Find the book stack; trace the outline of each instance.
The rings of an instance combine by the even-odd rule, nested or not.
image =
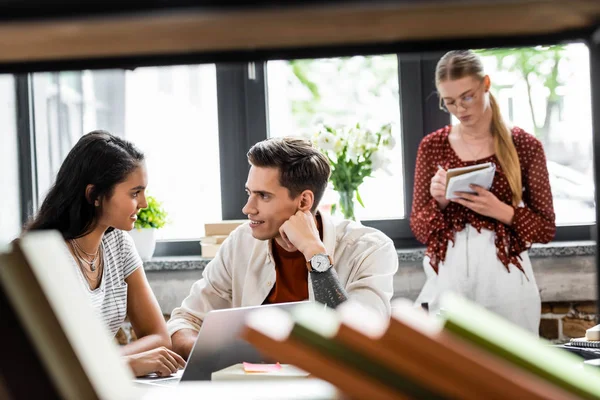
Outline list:
[[[234,230],[239,226],[249,221],[247,220],[227,220],[225,221],[221,221],[205,224],[205,236],[200,239],[201,251],[202,257],[211,258],[215,256],[221,245],[233,230]]]
[[[600,349],[600,325],[598,325],[586,330],[586,334],[585,337],[577,338],[571,338],[569,344],[570,346],[596,349]]]
[[[443,300],[443,317],[432,317],[406,300],[396,300],[393,304],[393,314],[390,320],[350,300],[333,311],[315,303],[300,306],[289,313],[276,308],[260,309],[248,315],[242,336],[267,356],[280,362],[294,365],[316,377],[327,381],[352,398],[387,399],[425,398],[432,399],[600,399],[600,371],[583,369],[581,359],[567,351],[557,348],[482,308],[457,296],[449,295]]]

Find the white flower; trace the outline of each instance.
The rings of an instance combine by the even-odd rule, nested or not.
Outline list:
[[[380,132],[383,137],[392,135],[392,127],[390,123],[387,124],[382,126]]]
[[[384,155],[382,151],[375,151],[370,155],[371,165],[372,171],[374,172],[382,168],[387,174],[392,175],[391,171],[389,170],[390,160]]]
[[[372,132],[368,130],[363,132],[358,141],[357,146],[360,147],[362,153],[371,152],[377,150],[378,142],[378,136]]]
[[[390,135],[388,136],[383,137],[382,142],[383,145],[385,149],[391,150],[395,147],[396,143],[396,138],[393,136]]]
[[[343,138],[337,137],[336,137],[334,145],[333,150],[336,154],[339,154],[343,149],[345,143]]]
[[[346,154],[348,159],[350,160],[357,161],[360,155],[361,155],[365,152],[364,151],[359,142],[355,141],[354,143],[349,143]]]
[[[326,130],[321,130],[318,134],[316,139],[317,145],[320,148],[327,151],[335,151],[336,143],[338,139],[335,135],[330,132]]]
[[[367,146],[364,147],[376,146],[378,141],[377,135],[372,132],[373,131],[367,130],[363,133],[362,138],[363,143]]]
[[[358,127],[354,126],[350,128],[344,133],[349,143],[353,143],[359,141],[362,135],[362,131]]]
[[[390,150],[394,148],[396,144],[396,139],[392,134],[392,128],[391,124],[387,124],[383,126],[382,127],[380,132],[382,140],[382,144],[386,149]]]

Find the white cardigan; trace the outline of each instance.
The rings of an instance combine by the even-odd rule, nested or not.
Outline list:
[[[253,238],[249,224],[244,224],[233,231],[223,243],[215,257],[206,267],[203,273],[203,278],[193,284],[190,293],[184,300],[181,307],[175,308],[167,325],[170,336],[180,329],[189,328],[198,331],[206,314],[211,310],[238,307],[261,305],[270,292],[276,280],[276,272],[271,249],[271,240],[262,241]],[[321,213],[323,228],[323,241],[328,254],[332,257],[339,280],[351,298],[378,311],[385,316],[390,316],[390,303],[393,293],[393,279],[398,267],[398,256],[392,241],[380,231],[349,220],[335,220]],[[315,300],[310,276],[308,280],[309,300]]]

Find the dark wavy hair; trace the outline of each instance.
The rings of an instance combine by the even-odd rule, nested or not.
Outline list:
[[[66,240],[82,237],[91,232],[96,226],[98,213],[101,209],[102,199],[110,199],[113,193],[115,185],[126,180],[128,175],[136,169],[144,161],[144,155],[131,143],[127,141],[102,130],[95,130],[83,136],[71,150],[62,164],[54,184],[49,191],[38,213],[25,228],[26,231],[35,230],[59,230]],[[94,185],[87,199],[86,195],[86,189],[89,184]],[[101,203],[99,207],[94,206],[96,199]],[[115,228],[109,228],[108,233]]]

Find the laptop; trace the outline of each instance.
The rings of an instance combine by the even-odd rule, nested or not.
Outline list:
[[[207,313],[189,357],[185,368],[168,377],[158,377],[154,374],[138,378],[134,381],[138,383],[165,386],[175,385],[181,381],[196,381],[211,380],[212,373],[236,364],[244,362],[255,363],[273,363],[279,360],[270,360],[261,355],[256,348],[238,337],[245,323],[246,315],[260,307],[277,307],[289,311],[300,304],[308,303],[308,301],[295,302],[214,310]]]

